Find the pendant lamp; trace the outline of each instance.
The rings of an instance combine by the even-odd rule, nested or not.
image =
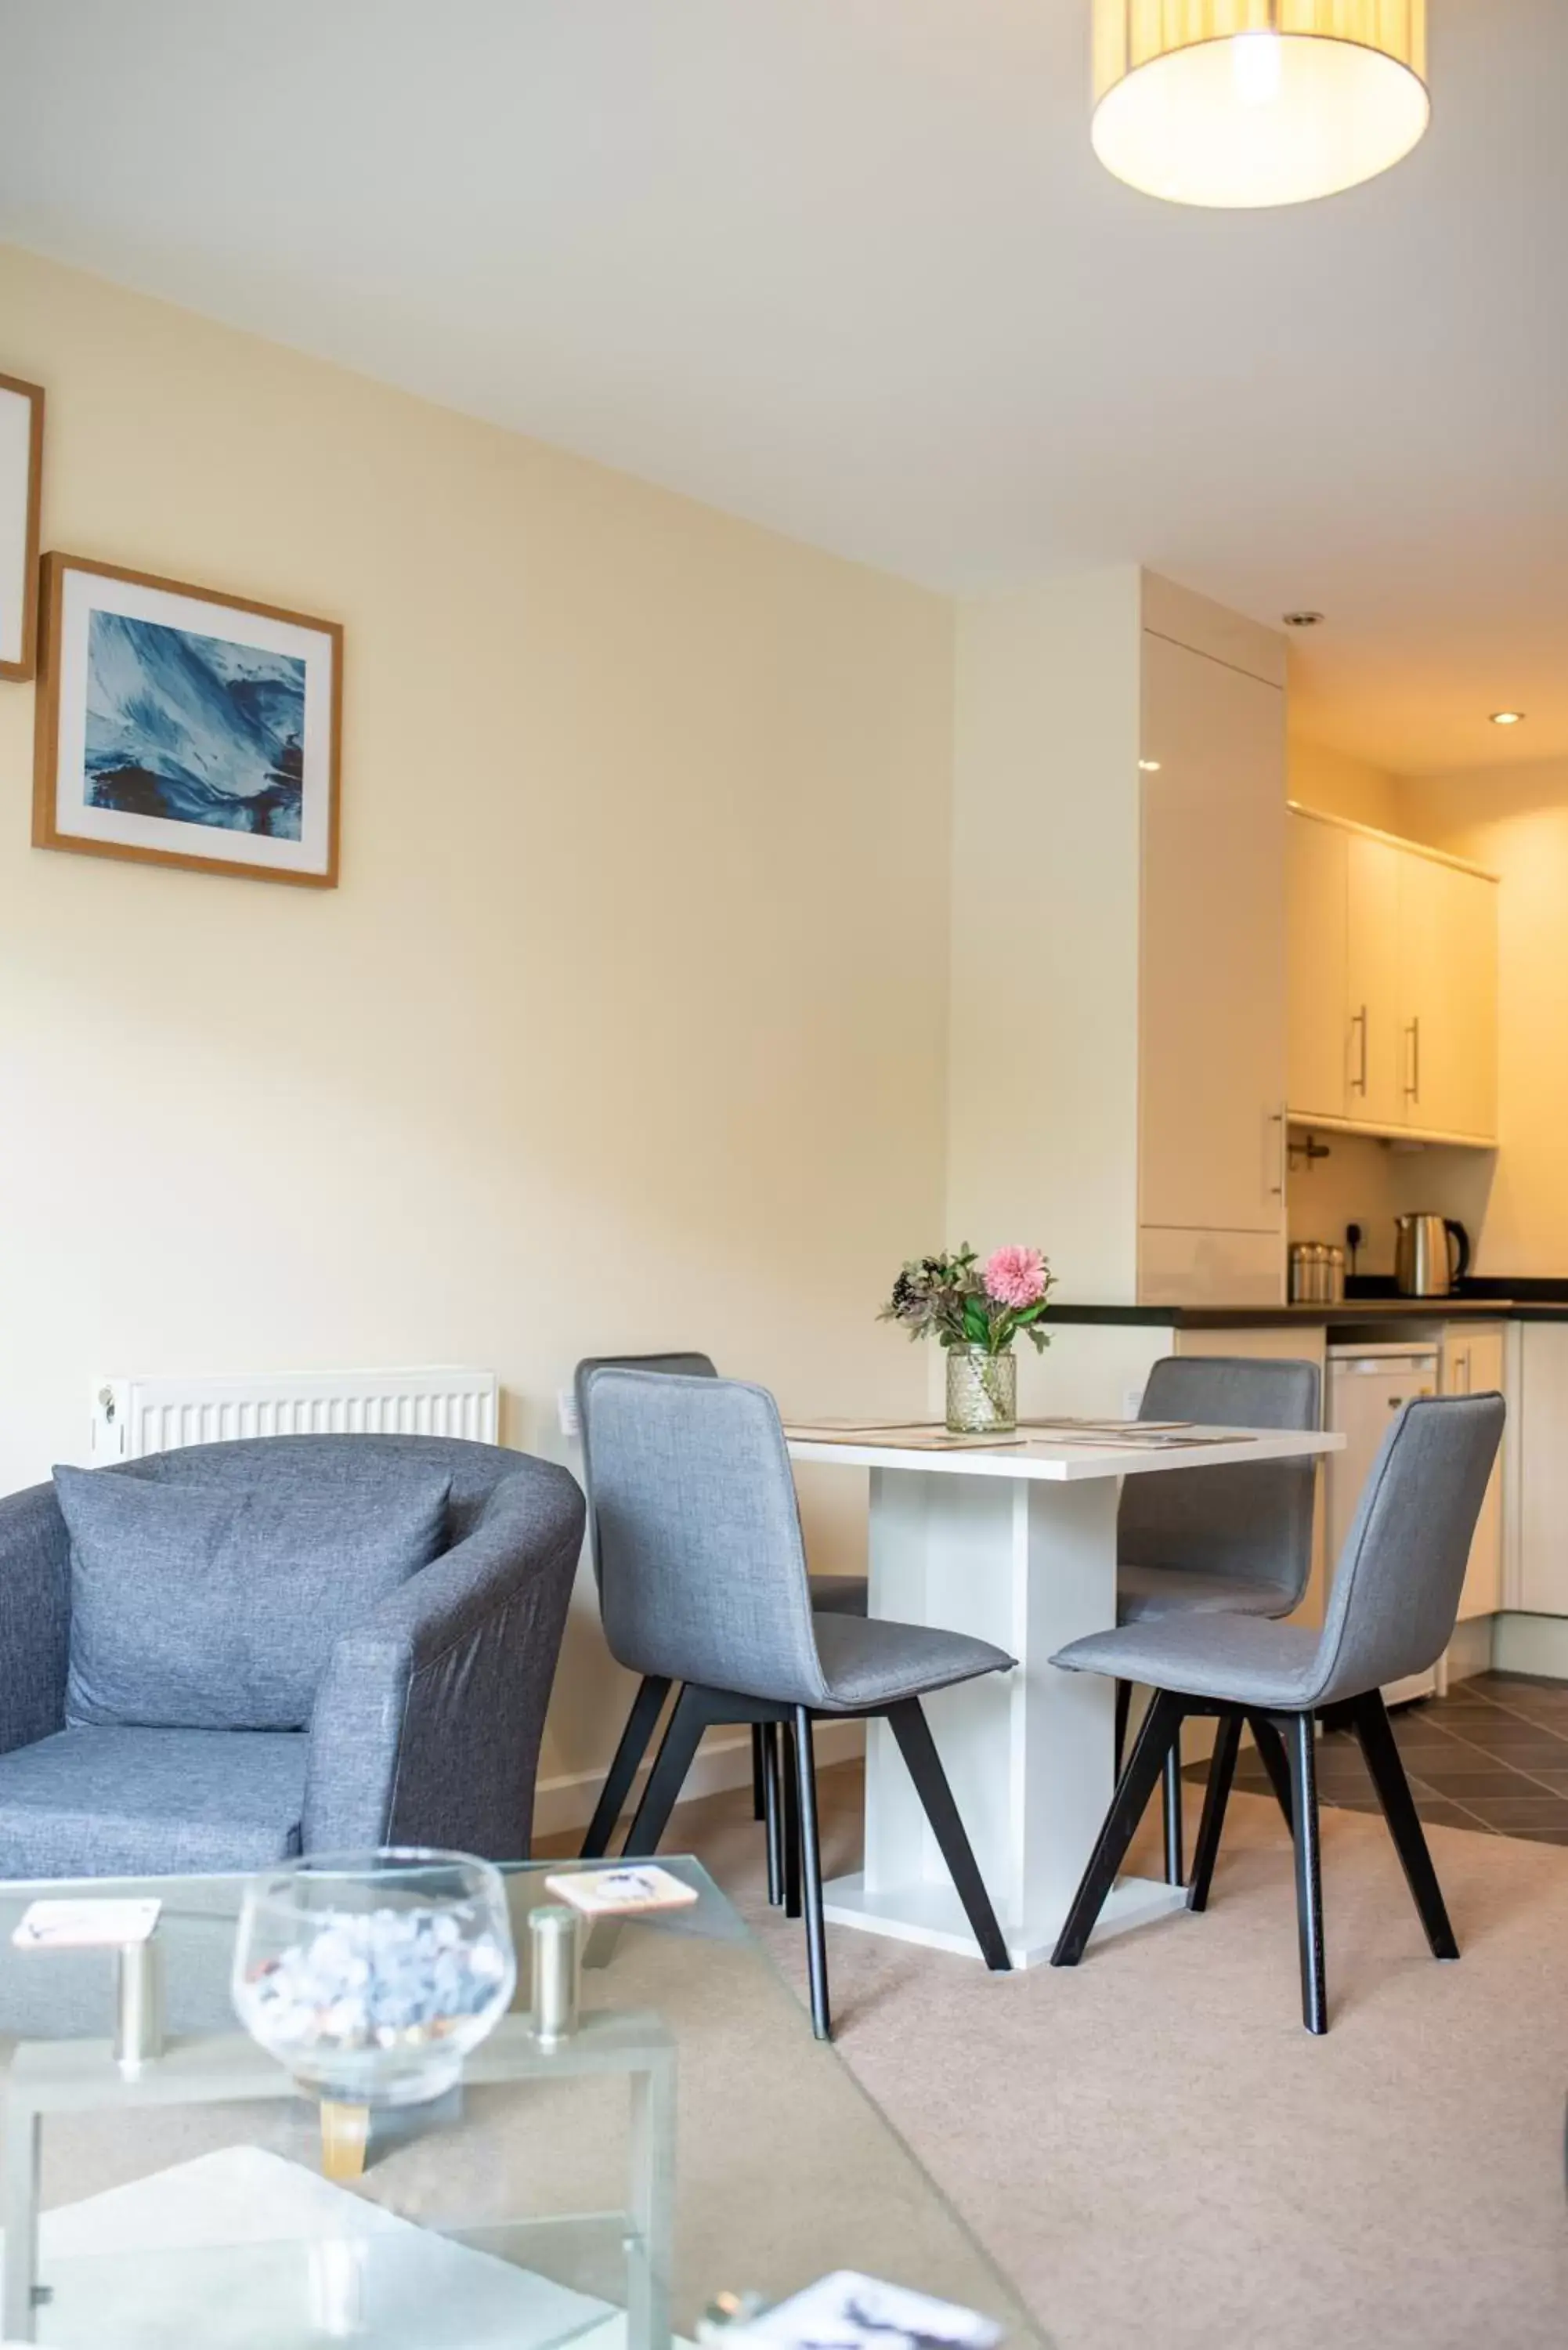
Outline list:
[[[1418,142],[1428,124],[1425,0],[1094,0],[1094,149],[1109,172],[1143,192],[1175,203],[1210,207],[1250,208],[1297,203],[1354,187],[1395,165]]]

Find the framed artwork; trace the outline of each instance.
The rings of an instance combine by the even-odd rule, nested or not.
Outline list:
[[[36,846],[316,887],[337,886],[342,632],[338,624],[78,557],[51,552],[44,560],[33,840]]]
[[[0,679],[25,681],[34,675],[37,621],[39,527],[45,395],[42,388],[0,374]]]

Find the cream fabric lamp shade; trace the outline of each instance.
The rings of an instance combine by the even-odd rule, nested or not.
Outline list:
[[[1300,203],[1349,188],[1389,168],[1417,145],[1428,124],[1425,0],[1095,0],[1093,147],[1109,171],[1137,189],[1168,201],[1209,207],[1248,208]]]

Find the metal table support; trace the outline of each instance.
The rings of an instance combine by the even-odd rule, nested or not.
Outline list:
[[[9,2070],[5,2128],[5,2250],[0,2297],[0,2336],[17,2343],[36,2340],[38,2209],[42,2125],[46,2116],[95,2112],[130,2114],[140,2108],[291,2097],[301,2094],[292,2077],[249,2037],[236,2033],[175,2038],[130,2076],[118,2065],[110,2041],[30,2041],[17,2045]],[[657,2015],[639,2012],[595,2012],[586,2017],[575,2035],[544,2050],[525,2016],[509,2014],[463,2063],[464,2085],[489,2085],[524,2080],[625,2073],[629,2082],[628,2196],[625,2219],[628,2350],[670,2350],[676,2043]]]

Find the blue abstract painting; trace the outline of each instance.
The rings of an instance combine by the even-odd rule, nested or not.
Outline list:
[[[93,609],[88,623],[84,796],[90,806],[286,840],[301,837],[306,664],[305,660],[114,612]]]

